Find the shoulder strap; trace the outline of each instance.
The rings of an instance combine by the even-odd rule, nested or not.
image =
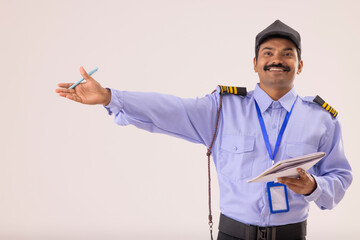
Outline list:
[[[247,95],[247,91],[246,88],[242,87],[227,86],[219,85],[220,89],[220,94],[223,95],[232,94],[236,95],[245,96]]]
[[[319,96],[317,95],[313,100],[313,102],[317,103],[323,108],[330,113],[333,118],[336,118],[338,114],[338,112],[327,103]]]

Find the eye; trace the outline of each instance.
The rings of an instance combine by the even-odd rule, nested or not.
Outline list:
[[[271,56],[272,54],[272,52],[268,51],[264,52],[264,55],[267,56]]]
[[[293,55],[293,53],[291,52],[287,52],[283,55],[287,57],[292,57]]]

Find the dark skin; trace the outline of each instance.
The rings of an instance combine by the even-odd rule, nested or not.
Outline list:
[[[303,66],[303,62],[298,60],[296,49],[294,44],[289,40],[278,38],[272,38],[261,44],[259,51],[258,59],[254,59],[254,70],[258,73],[260,80],[260,87],[274,100],[278,100],[288,92],[293,86],[294,79],[296,74],[300,74]],[[56,89],[56,92],[61,96],[80,103],[93,105],[98,104],[108,105],[111,100],[111,92],[107,89],[103,88],[97,81],[87,74],[83,67],[80,68],[80,73],[86,82],[80,84],[73,89],[67,89],[74,83],[61,83],[57,85],[61,88]],[[299,174],[299,178],[279,178],[278,181],[288,186],[293,192],[306,195],[312,193],[316,188],[316,181],[311,175],[302,169],[298,169]]]
[[[303,60],[299,61],[297,54],[296,47],[292,41],[282,38],[271,38],[261,44],[259,50],[258,59],[254,58],[254,70],[258,73],[260,81],[260,87],[274,100],[278,100],[292,89],[296,75],[301,73],[303,66]],[[299,178],[289,178],[283,177],[278,179],[279,182],[286,185],[290,189],[296,193],[305,195],[309,195],[316,189],[317,185],[315,179],[307,172],[302,169],[298,168]]]
[[[89,76],[83,67],[80,67],[80,75],[84,78],[86,82],[81,83],[73,89],[67,89],[74,83],[59,83],[57,87],[62,87],[57,89],[56,88],[56,92],[61,96],[80,103],[91,105],[99,104],[108,105],[111,100],[111,92],[107,89],[102,87],[96,80]]]
[[[300,74],[303,67],[303,60],[299,62],[295,45],[289,40],[281,38],[272,38],[260,44],[259,52],[257,61],[254,57],[254,70],[258,73],[260,81],[260,87],[274,100],[278,100],[292,89],[296,74]],[[273,65],[274,67],[264,69],[264,67]],[[277,64],[280,67],[275,67]]]

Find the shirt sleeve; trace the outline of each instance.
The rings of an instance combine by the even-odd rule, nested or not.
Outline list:
[[[320,209],[332,209],[337,205],[344,196],[346,190],[350,185],[352,181],[352,174],[350,165],[345,155],[342,138],[340,124],[338,120],[334,119],[327,128],[327,133],[324,138],[319,149],[320,152],[324,152],[328,155],[315,166],[314,170],[315,174],[313,176],[317,183],[317,188],[311,195],[304,197],[308,201],[314,201]]]
[[[111,102],[105,107],[108,111],[110,115],[115,114],[115,123],[125,126],[130,124],[150,132],[161,133],[184,139],[196,143],[200,143],[209,146],[215,128],[219,97],[218,89],[214,94],[209,94],[202,98],[188,99],[181,98],[171,95],[155,93],[134,92],[122,91],[111,89]]]

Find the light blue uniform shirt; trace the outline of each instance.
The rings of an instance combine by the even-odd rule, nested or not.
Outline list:
[[[238,221],[248,224],[263,226],[273,226],[294,223],[305,220],[308,216],[309,202],[314,201],[322,209],[332,209],[343,197],[352,180],[351,168],[345,156],[344,152],[340,125],[337,119],[332,118],[330,114],[312,101],[313,97],[302,98],[295,92],[294,88],[277,101],[274,101],[257,85],[254,91],[249,92],[246,97],[242,97],[234,95],[224,95],[217,136],[213,148],[212,153],[218,176],[220,191],[220,209],[223,214]],[[132,124],[139,128],[152,132],[162,133],[181,138],[193,142],[209,146],[215,129],[217,111],[219,106],[219,86],[215,93],[194,99],[185,99],[170,95],[154,93],[145,93],[121,91],[111,89],[112,96],[110,104],[106,106],[110,114],[115,113],[115,122],[120,125]],[[285,116],[295,102],[294,107],[280,145],[275,162],[285,159],[299,156],[320,151],[327,153],[326,157],[309,170],[317,182],[317,189],[309,196],[299,195],[288,189],[290,212],[270,214],[266,183],[247,183],[248,180],[258,175],[268,168],[273,164],[268,154],[261,130],[256,110],[254,98],[256,100],[263,116],[271,147],[273,152],[279,131]]]

